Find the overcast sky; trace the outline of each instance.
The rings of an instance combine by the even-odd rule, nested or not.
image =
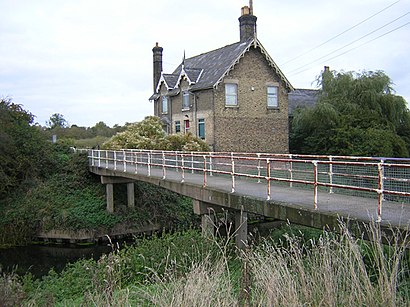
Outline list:
[[[43,126],[53,113],[61,113],[69,123],[81,126],[92,126],[101,120],[110,126],[143,120],[145,116],[153,114],[153,106],[148,100],[152,93],[152,49],[157,41],[163,48],[164,72],[171,73],[182,60],[185,51],[187,58],[239,41],[239,18],[242,6],[248,5],[248,0],[208,0],[204,1],[184,0],[154,0],[148,1],[118,0],[0,0],[0,97],[9,97],[36,116],[36,121]],[[254,0],[254,13],[257,17],[257,32],[258,38],[295,88],[315,88],[315,80],[325,65],[336,71],[366,71],[383,70],[392,80],[397,94],[410,101],[410,0],[314,0],[310,1],[300,0],[279,1],[273,0]]]

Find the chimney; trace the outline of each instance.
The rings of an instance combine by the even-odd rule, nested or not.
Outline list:
[[[161,76],[162,70],[162,56],[163,48],[161,47],[159,47],[158,42],[157,42],[155,47],[152,49],[153,53],[153,82],[154,94],[156,91],[156,89]]]
[[[251,38],[256,38],[256,25],[257,17],[253,15],[253,2],[254,1],[250,0],[250,6],[246,6],[242,7],[241,12],[241,17],[239,17],[240,29],[240,42],[245,41]]]

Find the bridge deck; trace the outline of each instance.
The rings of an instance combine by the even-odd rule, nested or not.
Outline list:
[[[232,179],[221,176],[213,176],[207,175],[207,186],[203,187],[204,175],[189,172],[185,172],[185,180],[181,184],[181,171],[167,170],[165,179],[163,179],[163,170],[159,168],[151,168],[149,177],[147,167],[139,166],[136,174],[135,170],[124,172],[122,165],[118,163],[116,171],[112,165],[105,167],[90,166],[91,171],[99,175],[120,177],[150,182],[187,196],[218,205],[230,207],[241,208],[247,212],[276,217],[280,214],[285,219],[295,222],[303,221],[305,217],[313,220],[318,215],[330,220],[340,217],[366,222],[376,221],[378,201],[375,199],[324,192],[318,192],[318,208],[314,210],[314,196],[312,190],[271,184],[271,200],[266,200],[267,191],[266,184],[242,178],[236,178],[235,192],[231,194],[232,186]],[[408,230],[410,223],[410,204],[388,201],[384,201],[383,205],[381,225],[397,227]],[[278,210],[277,206],[287,209],[289,214],[293,211],[300,215],[300,219],[292,220],[292,216],[283,216]],[[314,222],[304,221],[304,225],[318,226]]]

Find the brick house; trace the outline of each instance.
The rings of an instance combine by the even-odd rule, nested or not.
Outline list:
[[[149,99],[154,102],[154,114],[161,118],[165,130],[169,133],[191,133],[200,137],[215,151],[260,152],[288,153],[288,93],[293,90],[292,86],[257,38],[256,33],[256,23],[257,17],[253,15],[252,0],[249,5],[242,8],[242,13],[239,18],[240,30],[240,41],[236,43],[186,59],[170,74],[162,72],[162,48],[157,45],[153,48],[153,61],[154,71],[153,75],[154,93]]]

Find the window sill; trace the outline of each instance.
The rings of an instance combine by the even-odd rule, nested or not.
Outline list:
[[[278,107],[272,107],[268,106],[267,109],[267,110],[271,110],[278,111],[281,109]]]
[[[237,105],[225,105],[225,109],[239,109],[239,106]]]
[[[181,111],[183,112],[188,111],[190,111],[190,108],[183,108]]]

